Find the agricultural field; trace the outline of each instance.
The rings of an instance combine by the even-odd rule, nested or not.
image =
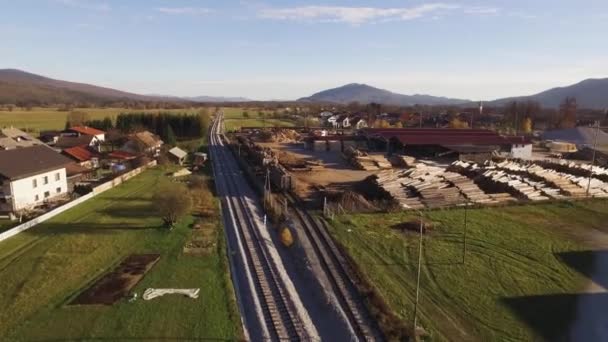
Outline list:
[[[61,130],[65,128],[66,119],[69,111],[60,111],[56,108],[42,108],[36,107],[29,111],[21,108],[16,108],[12,111],[0,110],[0,127],[13,126],[22,129],[30,130],[36,132],[47,130]],[[102,119],[109,116],[113,121],[119,113],[126,112],[138,112],[142,111],[155,113],[159,111],[166,112],[172,112],[183,113],[190,112],[195,113],[199,109],[171,109],[149,110],[144,110],[121,108],[75,108],[74,111],[80,111],[88,113],[91,120]]]
[[[206,229],[215,228],[209,250],[203,255],[184,255],[182,249],[194,232],[190,226],[195,218],[187,217],[171,231],[163,227],[151,201],[155,185],[166,180],[166,170],[158,166],[38,226],[0,243],[0,277],[2,284],[0,295],[0,339],[39,340],[73,340],[92,339],[109,340],[144,339],[233,340],[241,337],[239,320],[228,271],[225,246],[216,204],[213,199],[205,220]],[[112,305],[67,305],[78,295],[127,256],[135,253],[160,253],[160,259],[133,290],[140,295],[138,300],[131,302],[124,300]],[[180,296],[166,296],[148,301],[141,300],[141,294],[148,287],[165,288],[200,288],[199,298],[195,300]]]
[[[430,335],[430,340],[482,341],[556,340],[567,335],[570,325],[576,321],[578,304],[605,305],[607,278],[601,272],[595,273],[594,266],[608,262],[608,254],[604,251],[608,245],[608,200],[569,202],[476,209],[469,209],[467,215],[466,256],[464,260],[464,209],[428,211],[423,212],[425,222],[432,222],[432,227],[424,234],[418,322]],[[418,214],[404,212],[388,214],[359,214],[337,217],[330,226],[331,232],[348,252],[355,262],[397,315],[412,326],[420,235],[414,230],[404,230],[402,224],[416,219]],[[594,319],[590,313],[591,318],[581,322],[591,325]],[[578,330],[593,331],[587,325]]]
[[[242,127],[268,127],[272,126],[287,127],[291,127],[295,125],[294,121],[279,119],[263,119],[257,115],[260,110],[229,107],[223,108],[225,118],[224,123],[227,131],[232,131],[240,129]],[[271,115],[273,111],[264,110],[265,115]],[[248,117],[243,116],[245,111],[248,113]]]

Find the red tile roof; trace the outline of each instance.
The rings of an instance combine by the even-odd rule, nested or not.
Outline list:
[[[88,161],[97,156],[96,154],[84,146],[78,146],[69,148],[63,150],[63,153],[81,162]]]
[[[114,151],[108,154],[108,157],[112,159],[128,160],[136,158],[137,156],[131,153],[123,151],[117,150],[119,151]]]
[[[405,129],[367,129],[363,131],[369,138],[395,139],[406,145],[499,145],[522,144],[530,144],[529,138],[520,136],[502,136],[495,132],[490,130],[472,129],[415,129],[407,128]]]
[[[91,127],[85,126],[74,126],[76,127],[72,127],[68,130],[72,131],[77,132],[81,134],[88,135],[96,135],[105,134],[105,132]]]

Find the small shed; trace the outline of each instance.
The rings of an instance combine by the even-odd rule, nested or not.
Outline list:
[[[180,165],[182,165],[186,159],[188,153],[177,147],[174,147],[168,151],[169,158],[175,162]]]

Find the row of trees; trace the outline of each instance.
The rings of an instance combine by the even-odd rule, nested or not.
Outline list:
[[[174,145],[178,138],[192,139],[205,137],[209,128],[211,119],[208,110],[201,110],[198,114],[178,113],[148,113],[144,112],[132,113],[122,113],[117,116],[115,125],[110,118],[91,120],[87,112],[79,111],[72,111],[67,115],[66,128],[77,126],[87,126],[106,131],[116,129],[124,133],[131,133],[143,130],[148,130],[160,136],[169,144]]]

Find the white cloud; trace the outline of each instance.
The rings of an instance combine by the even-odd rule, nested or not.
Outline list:
[[[111,6],[104,2],[99,2],[91,0],[56,0],[57,2],[70,7],[81,9],[97,11],[104,12],[111,11]]]
[[[269,8],[263,9],[258,12],[258,16],[265,19],[284,20],[291,20],[315,22],[338,22],[358,25],[369,22],[380,21],[403,21],[412,20],[428,16],[437,16],[440,14],[451,11],[460,10],[467,14],[484,15],[499,13],[499,8],[481,7],[464,7],[458,4],[438,3],[430,3],[412,7],[392,8],[362,7],[316,6],[309,6],[286,8]]]
[[[201,15],[208,14],[212,12],[212,10],[208,8],[198,7],[161,7],[156,9],[160,13],[172,15]]]

